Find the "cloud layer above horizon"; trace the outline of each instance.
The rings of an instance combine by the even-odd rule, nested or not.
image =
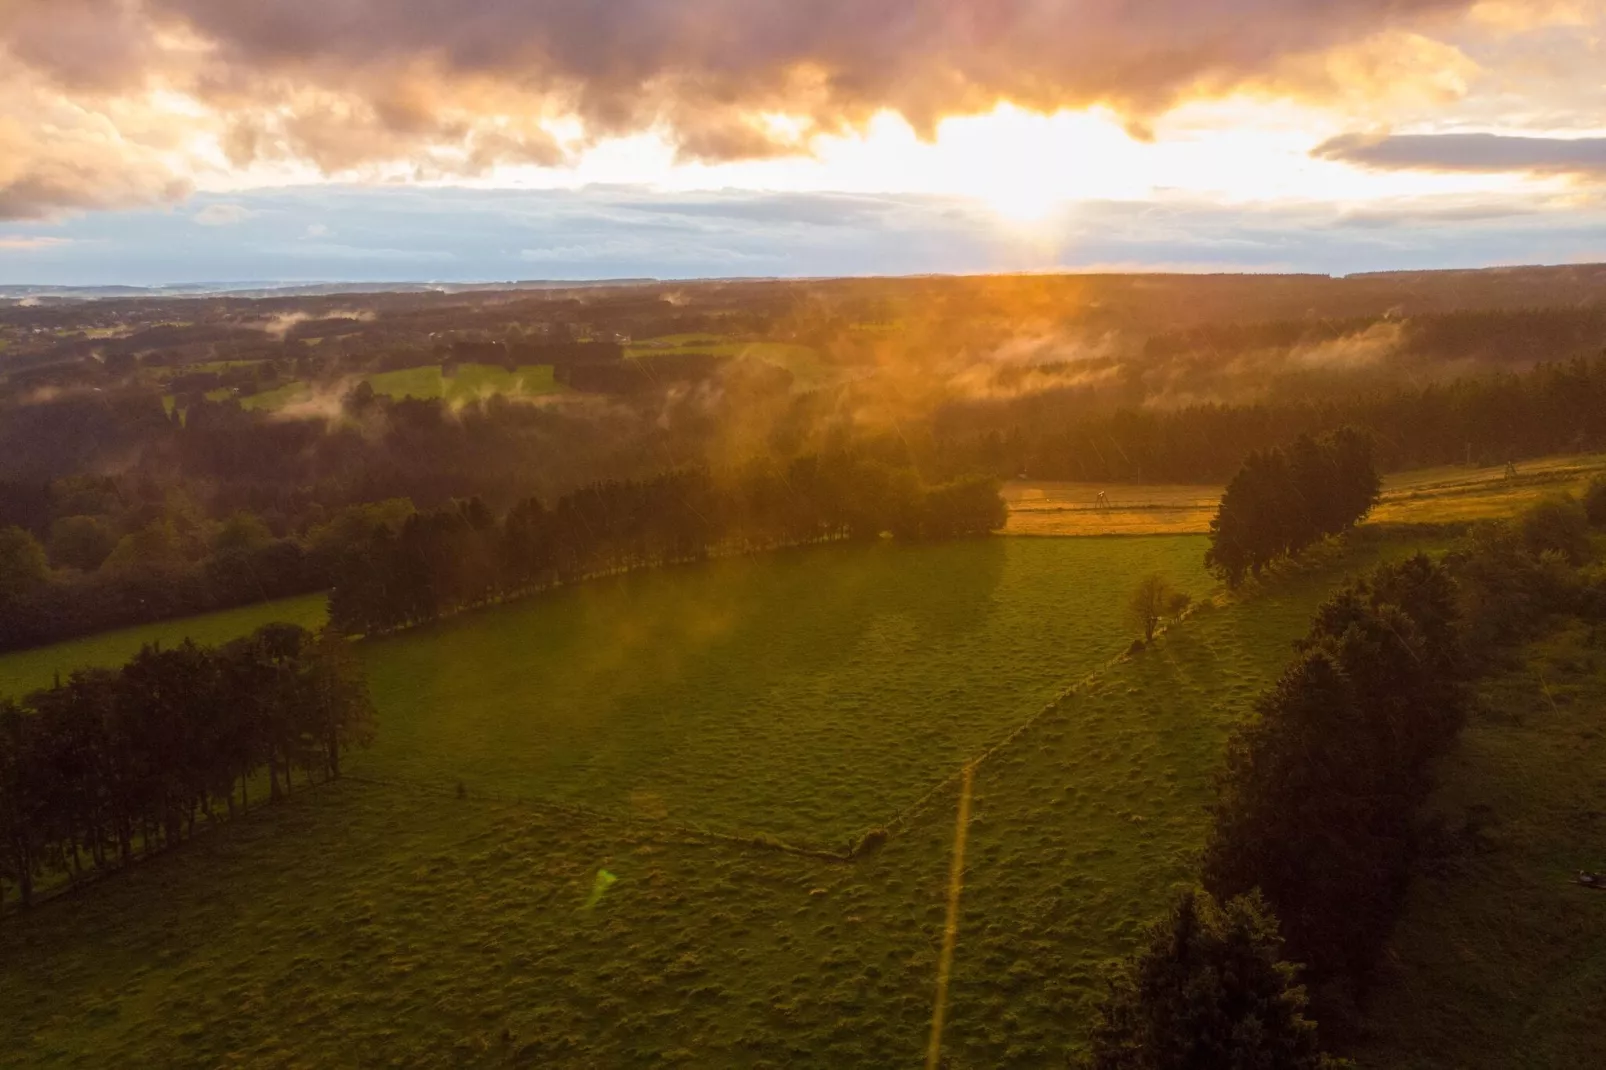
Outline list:
[[[1000,229],[989,209],[962,198],[898,194],[771,193],[747,191],[658,192],[626,187],[528,191],[416,188],[375,191],[357,186],[311,186],[226,195],[200,194],[182,207],[85,214],[58,224],[18,225],[0,244],[0,285],[91,285],[232,282],[236,283],[572,280],[623,278],[791,277],[1049,270],[1298,271],[1340,274],[1359,271],[1595,260],[1606,245],[1606,210],[1538,213],[1523,202],[1404,200],[1350,210],[1319,205],[1237,207],[1195,202],[1091,201],[1069,207],[1031,236]]]
[[[1056,126],[1065,148],[1042,185],[1100,199],[1130,188],[1135,201],[1172,186],[1219,202],[1314,199],[1355,213],[1361,201],[1438,193],[1462,203],[1480,189],[1503,204],[1522,182],[1541,207],[1564,195],[1592,203],[1603,175],[1606,0],[595,0],[6,0],[0,3],[0,219],[30,224],[29,233],[0,233],[0,258],[51,251],[31,224],[61,225],[73,213],[137,210],[182,203],[197,191],[223,193],[290,184],[368,185],[377,198],[417,185],[579,186],[600,176],[658,189],[756,188],[894,193],[988,192],[987,161],[996,155],[1002,191],[1023,168],[1007,149],[1046,140],[1012,115],[1099,116],[1127,145],[1083,137],[1089,123]],[[960,166],[917,145],[888,156],[898,128],[941,145],[962,115],[995,120],[1003,151],[971,150],[971,186],[940,187],[931,174]],[[1197,179],[1215,143],[1242,159],[1243,188],[1227,173],[1206,190]],[[1265,190],[1258,151],[1287,170],[1284,186]],[[1078,180],[1103,168],[1106,182]]]

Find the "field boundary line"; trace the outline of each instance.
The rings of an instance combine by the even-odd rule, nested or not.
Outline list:
[[[1270,592],[1278,582],[1341,566],[1347,567],[1347,559],[1358,550],[1406,536],[1420,534],[1424,528],[1436,531],[1448,529],[1464,530],[1466,524],[1404,524],[1383,522],[1375,524],[1364,536],[1356,536],[1362,525],[1317,544],[1328,550],[1297,561],[1275,563],[1267,576],[1236,592],[1217,589],[1208,597],[1196,602],[1154,634],[1156,641],[1194,618],[1199,612],[1220,610],[1254,601]],[[965,766],[979,766],[1019,738],[1050,714],[1061,710],[1065,702],[1097,682],[1107,671],[1132,658],[1131,648],[1114,655],[1056,694],[1040,709],[962,765],[960,771],[950,774],[882,826],[889,833],[908,830],[913,820],[938,797],[953,789],[961,780]]]
[[[976,755],[965,760],[959,771],[946,777],[914,802],[897,813],[884,827],[889,832],[907,830],[914,819],[940,795],[959,784],[968,769],[979,767],[998,752],[1011,744],[1050,714],[1060,711],[1067,700],[1083,692],[1115,666],[1129,660],[1131,656],[1130,648],[1109,658],[1060,691],[1039,709]],[[1160,639],[1176,627],[1191,619],[1202,605],[1216,606],[1213,595],[1210,600],[1193,604],[1170,625],[1157,629],[1155,639]]]

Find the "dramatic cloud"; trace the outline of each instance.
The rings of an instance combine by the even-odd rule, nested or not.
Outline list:
[[[1316,156],[1377,168],[1447,171],[1606,175],[1606,137],[1554,138],[1467,133],[1461,134],[1383,136],[1347,135],[1329,140],[1313,150]]]
[[[928,133],[943,116],[987,112],[1004,100],[1036,111],[1105,104],[1138,129],[1179,101],[1233,92],[1347,100],[1415,85],[1429,98],[1457,95],[1474,67],[1449,40],[1487,0],[917,0],[6,0],[0,4],[0,64],[32,97],[109,127],[99,142],[58,145],[54,133],[15,97],[0,102],[20,131],[1,131],[0,216],[27,217],[55,210],[142,202],[170,195],[195,173],[260,166],[312,166],[330,175],[428,180],[485,174],[500,164],[560,165],[600,139],[649,131],[670,140],[683,160],[726,160],[802,152],[816,134],[855,128],[889,109]],[[1556,6],[1548,0],[1503,0],[1500,17],[1517,21]]]
[[[112,116],[80,108],[15,83],[0,74],[0,219],[43,219],[64,210],[118,208],[161,202],[181,196],[189,190],[188,179],[174,172],[163,159],[160,146],[128,139]]]

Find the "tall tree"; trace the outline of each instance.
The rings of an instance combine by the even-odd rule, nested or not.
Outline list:
[[[1315,1023],[1305,1017],[1306,995],[1296,979],[1298,969],[1284,960],[1276,921],[1257,897],[1234,898],[1221,907],[1206,893],[1191,891],[1182,893],[1167,917],[1150,928],[1146,945],[1113,972],[1092,1033],[1091,1070],[1204,1070],[1208,1068],[1261,1068],[1268,1070],[1332,1070],[1345,1065],[1320,1051]]]
[[[312,649],[313,656],[309,670],[309,684],[312,690],[311,719],[310,730],[323,746],[326,776],[335,779],[341,777],[341,753],[352,746],[367,746],[374,738],[375,713],[361,666],[348,640],[334,628],[325,626],[318,634]]]
[[[1190,599],[1186,593],[1177,590],[1170,580],[1158,573],[1153,573],[1141,579],[1128,600],[1127,614],[1130,621],[1143,632],[1145,642],[1152,641],[1156,630],[1161,622],[1182,612],[1189,605]]]

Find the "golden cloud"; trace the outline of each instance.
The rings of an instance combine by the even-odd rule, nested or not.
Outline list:
[[[1429,96],[1459,93],[1473,66],[1442,38],[1478,11],[1507,25],[1525,10],[1552,12],[1556,0],[1110,0],[524,0],[0,0],[0,60],[34,97],[110,124],[98,142],[80,136],[63,149],[29,112],[0,101],[13,126],[0,134],[16,154],[9,179],[0,170],[0,216],[150,201],[181,189],[186,172],[173,147],[207,143],[219,168],[308,163],[328,174],[356,175],[380,167],[424,177],[480,174],[501,163],[557,164],[600,138],[651,131],[664,135],[687,159],[726,160],[806,151],[812,135],[859,127],[879,111],[894,110],[927,133],[946,115],[987,112],[1003,101],[1042,111],[1101,104],[1128,116],[1135,127],[1183,100],[1246,88],[1334,100],[1419,84]],[[578,120],[579,138],[566,142],[552,132],[559,120]]]

